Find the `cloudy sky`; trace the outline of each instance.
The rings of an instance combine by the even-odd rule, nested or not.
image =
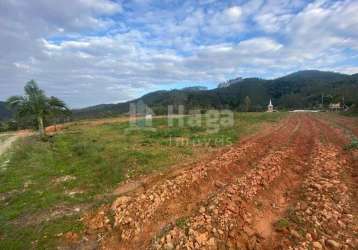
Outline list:
[[[35,79],[49,95],[55,95],[63,99],[72,107],[82,107],[94,104],[120,102],[135,98],[152,90],[179,88],[191,85],[204,85],[212,88],[219,82],[240,76],[245,77],[256,76],[266,78],[271,78],[302,69],[314,69],[331,70],[350,73],[358,73],[358,1],[352,0],[336,1],[266,0],[238,1],[230,0],[90,0],[0,0],[0,100],[4,100],[10,95],[21,93],[24,85],[29,79]]]

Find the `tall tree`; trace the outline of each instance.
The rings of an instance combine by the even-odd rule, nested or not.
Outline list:
[[[40,89],[35,81],[31,80],[24,86],[25,96],[13,96],[7,99],[7,103],[9,107],[15,110],[18,117],[32,116],[36,119],[38,127],[39,133],[41,136],[45,136],[44,121],[45,117],[49,115],[54,115],[60,112],[66,112],[69,110],[64,102],[59,99],[55,97],[50,97],[50,98],[45,95],[44,91]]]

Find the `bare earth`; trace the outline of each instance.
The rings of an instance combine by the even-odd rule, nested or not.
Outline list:
[[[85,249],[358,249],[357,196],[357,153],[343,150],[343,146],[349,142],[345,133],[334,127],[328,120],[309,114],[293,114],[274,127],[269,127],[231,147],[219,152],[206,161],[199,162],[174,174],[170,173],[163,175],[146,185],[141,183],[139,188],[124,195],[119,196],[110,207],[104,206],[83,218],[87,226],[85,233],[81,236],[65,233],[66,247]],[[351,126],[355,123],[338,120]]]
[[[15,132],[17,133],[9,134],[9,136],[4,134],[0,135],[1,136],[6,136],[6,139],[2,141],[1,139],[0,142],[0,156],[8,150],[14,141],[15,142],[18,138],[23,137],[25,137],[30,135],[33,133],[29,130],[23,130],[19,131]]]
[[[3,141],[0,142],[0,156],[9,148],[14,141],[16,141],[17,137],[16,135],[11,135],[11,136],[7,138]]]

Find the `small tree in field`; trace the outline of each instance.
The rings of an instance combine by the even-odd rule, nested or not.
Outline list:
[[[8,106],[16,111],[18,117],[32,116],[36,118],[38,129],[41,136],[45,136],[44,119],[46,116],[55,115],[61,112],[68,112],[68,109],[64,102],[59,99],[55,97],[50,97],[50,98],[45,95],[44,91],[40,89],[33,79],[26,84],[24,88],[25,92],[25,96],[13,96],[8,98],[7,102]]]

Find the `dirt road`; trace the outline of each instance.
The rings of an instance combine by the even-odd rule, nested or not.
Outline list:
[[[9,138],[6,134],[6,139],[2,140],[0,143],[0,156],[6,151],[17,138],[16,135],[9,135]]]
[[[84,218],[88,228],[85,234],[76,244],[81,248],[124,249],[353,249],[357,247],[357,162],[353,160],[352,153],[341,149],[348,142],[343,132],[331,126],[328,121],[309,114],[293,114],[274,127],[268,128],[249,138],[219,153],[206,162],[199,162],[175,174],[164,175],[156,182],[146,186],[144,190],[118,197],[110,207],[103,207],[97,212]]]
[[[15,132],[17,133],[5,134],[1,134],[0,136],[6,138],[4,139],[0,138],[0,156],[4,153],[9,149],[13,142],[15,142],[18,138],[27,136],[32,134],[32,132],[28,130],[22,130],[20,131]]]

